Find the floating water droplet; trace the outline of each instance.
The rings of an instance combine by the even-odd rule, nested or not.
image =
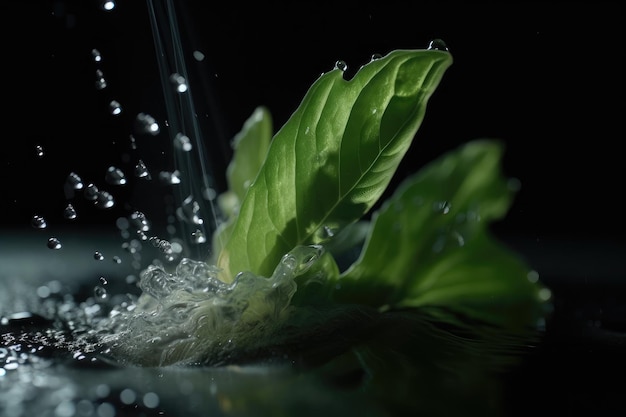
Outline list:
[[[112,100],[109,104],[109,110],[112,115],[117,115],[121,114],[122,110],[121,104],[117,101],[116,100]]]
[[[90,201],[95,201],[98,197],[99,190],[95,184],[91,183],[85,187],[83,194],[85,199],[86,199]]]
[[[205,59],[205,55],[201,52],[197,50],[196,49],[193,53],[193,56],[196,61],[200,62],[204,60]]]
[[[101,286],[95,286],[94,289],[94,297],[95,297],[97,301],[102,301],[107,299],[108,297],[108,293],[106,289]]]
[[[101,252],[97,251],[95,251],[93,256],[95,260],[101,261],[104,260],[104,256]]]
[[[188,87],[186,83],[186,79],[181,75],[177,73],[173,73],[170,77],[170,81],[173,85],[178,93],[182,93],[186,91],[187,91]]]
[[[55,237],[50,237],[48,240],[47,244],[48,248],[56,250],[58,250],[62,248],[62,245],[59,239]]]
[[[68,184],[72,189],[76,190],[80,190],[84,187],[82,180],[76,173],[72,172],[71,172],[68,176],[66,180],[66,184]]]
[[[144,113],[139,113],[136,117],[135,121],[135,125],[139,132],[149,134],[154,136],[160,133],[160,128],[158,124],[154,118],[148,114]]]
[[[72,220],[76,218],[77,217],[77,213],[72,204],[68,203],[63,212],[63,215],[65,219]]]
[[[151,179],[151,176],[143,160],[139,160],[136,165],[134,171],[136,177],[138,178],[147,179]]]
[[[193,243],[198,244],[204,243],[208,240],[207,239],[205,235],[201,230],[197,229],[196,231],[191,233]]]
[[[145,214],[139,211],[134,211],[130,216],[130,222],[138,231],[142,231],[146,232],[150,230],[150,224],[145,215]]]
[[[101,0],[100,3],[100,8],[105,11],[110,11],[114,9],[115,9],[116,5],[115,1],[111,0]]]
[[[107,86],[107,82],[102,71],[103,70],[98,69],[97,71],[96,69],[96,78],[95,85],[96,89],[101,90],[105,89]]]
[[[97,194],[96,199],[94,203],[97,208],[106,209],[113,207],[115,205],[115,201],[114,198],[109,192],[105,191],[99,191]]]
[[[114,166],[109,166],[106,173],[105,177],[105,181],[110,184],[115,185],[125,185],[127,182],[124,172],[120,169]]]
[[[189,137],[181,133],[177,133],[174,139],[174,144],[175,148],[183,151],[187,152],[192,150],[192,146],[191,141]]]
[[[200,205],[194,199],[191,195],[185,199],[180,207],[176,211],[178,218],[184,221],[194,224],[200,225],[204,223],[204,222],[200,215]]]
[[[427,49],[429,50],[433,50],[448,51],[448,48],[445,42],[441,39],[434,39],[430,41],[430,42]]]
[[[102,61],[102,57],[100,51],[94,48],[91,52],[92,57],[95,62],[100,62]]]
[[[121,264],[122,262],[121,258],[118,256],[113,256],[112,261],[117,264]]]
[[[105,277],[101,276],[99,279],[99,280],[102,286],[103,285],[107,285],[108,283],[107,279]]]
[[[167,254],[171,253],[172,249],[171,251],[172,246],[170,242],[164,239],[162,239],[155,237],[151,237],[149,240],[153,246],[161,251],[162,253]]]
[[[41,158],[43,157],[45,153],[43,147],[40,145],[36,145],[35,149],[36,155],[37,157]]]
[[[47,222],[46,224],[45,218],[39,215],[34,215],[31,220],[31,224],[33,228],[40,229],[45,229],[47,226]]]
[[[180,172],[177,170],[173,171],[175,172],[161,171],[159,174],[159,178],[162,183],[168,185],[173,185],[180,184],[181,181],[180,176]]]
[[[346,71],[348,67],[346,62],[342,60],[337,60],[334,66],[334,69],[338,69],[344,72]]]

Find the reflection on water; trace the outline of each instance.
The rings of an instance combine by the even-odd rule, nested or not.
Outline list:
[[[2,272],[0,284],[2,288],[0,338],[0,414],[4,416],[70,416],[243,415],[248,416],[289,415],[306,410],[311,414],[384,416],[421,414],[432,416],[470,415],[501,416],[506,385],[502,381],[540,340],[541,333],[511,334],[504,330],[465,321],[444,311],[412,310],[381,313],[360,308],[323,313],[324,326],[313,327],[309,334],[283,338],[277,345],[222,366],[186,366],[140,367],[119,364],[112,360],[104,346],[88,343],[81,336],[87,329],[86,324],[104,313],[104,308],[85,287],[69,294],[65,285],[57,280],[43,284],[33,277],[19,280]]]

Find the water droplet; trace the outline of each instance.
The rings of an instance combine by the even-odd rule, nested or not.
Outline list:
[[[430,41],[430,42],[427,49],[430,50],[448,51],[448,48],[445,42],[441,39],[434,39]]]
[[[116,4],[114,0],[101,0],[100,3],[100,8],[105,11],[110,11],[116,8]]]
[[[120,169],[114,166],[109,166],[106,173],[105,177],[105,181],[110,184],[115,185],[125,185],[127,182],[124,172]]]
[[[94,289],[94,296],[98,301],[102,301],[107,299],[108,297],[108,293],[106,289],[101,286],[95,286]]]
[[[130,216],[130,222],[137,230],[146,232],[150,230],[150,224],[145,215],[145,214],[139,211],[134,211]]]
[[[33,228],[40,229],[45,229],[47,226],[47,224],[44,218],[44,217],[38,215],[34,215],[31,220],[31,224]]]
[[[334,69],[338,69],[344,72],[346,71],[348,67],[346,62],[342,60],[337,60],[334,66]]]
[[[193,243],[199,244],[204,243],[208,240],[207,239],[205,235],[201,230],[197,229],[196,231],[191,233]]]
[[[186,91],[187,91],[188,87],[186,83],[186,79],[181,75],[177,73],[173,73],[175,74],[170,75],[170,81],[173,85],[178,93],[182,93]]]
[[[94,203],[97,208],[106,209],[113,207],[115,204],[114,198],[113,197],[109,192],[105,191],[99,191],[97,194],[96,199]]]
[[[112,100],[109,104],[109,110],[112,115],[117,115],[121,114],[122,110],[121,104],[117,101],[116,100]]]
[[[102,71],[102,70],[97,69],[99,70],[96,70],[96,78],[95,85],[96,89],[101,90],[105,89],[107,86],[107,82]]]
[[[70,220],[72,220],[76,218],[77,217],[77,213],[72,204],[70,203],[68,203],[63,212],[64,218]]]
[[[183,151],[187,152],[192,150],[192,145],[189,137],[181,133],[177,133],[174,139],[174,144],[175,148]]]
[[[121,258],[118,256],[113,256],[112,261],[113,259],[113,262],[117,264],[121,264],[122,262]]]
[[[82,179],[76,174],[77,173],[71,172],[68,176],[66,180],[66,184],[68,184],[71,188],[75,190],[79,190],[83,188],[83,184]]]
[[[178,208],[176,212],[179,219],[183,220],[190,223],[200,225],[204,223],[204,222],[200,215],[200,205],[194,200],[193,196],[190,195],[183,201],[181,207]]]
[[[95,62],[100,62],[102,61],[102,57],[100,51],[94,48],[91,52],[92,57]]]
[[[384,56],[383,55],[379,53],[375,53],[371,55],[370,61],[375,61],[380,59]]]
[[[107,279],[105,277],[101,276],[99,279],[99,280],[102,286],[103,285],[107,285],[108,283]]]
[[[159,178],[162,183],[168,185],[173,185],[180,184],[181,181],[180,176],[180,172],[177,170],[173,171],[175,172],[161,171],[159,174]]]
[[[97,251],[95,251],[93,256],[95,260],[101,261],[104,260],[104,256],[101,252]]]
[[[143,160],[139,160],[136,165],[134,171],[136,177],[138,178],[147,179],[151,179],[151,176]]]
[[[37,157],[41,158],[45,155],[43,147],[40,145],[36,145],[35,149],[36,155]]]
[[[98,197],[99,190],[98,189],[92,182],[85,187],[83,194],[85,199],[89,200],[90,201],[95,201]]]
[[[154,136],[160,133],[160,128],[158,124],[154,118],[148,114],[144,113],[139,113],[136,117],[135,121],[135,125],[139,132],[149,134]]]
[[[200,62],[204,60],[205,59],[205,55],[201,52],[197,50],[196,49],[193,53],[193,56],[196,61]]]
[[[55,237],[50,237],[48,240],[47,244],[48,248],[56,250],[58,250],[62,248],[62,244],[61,244],[60,240]]]
[[[451,204],[447,201],[440,201],[438,202],[433,203],[433,210],[437,213],[444,214],[448,214],[451,208]]]

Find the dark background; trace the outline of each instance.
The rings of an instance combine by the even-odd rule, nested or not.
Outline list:
[[[223,173],[230,156],[229,142],[258,104],[269,107],[277,130],[288,118],[317,77],[344,59],[350,76],[375,53],[385,54],[395,49],[426,48],[431,39],[442,38],[455,59],[429,103],[423,125],[399,169],[397,181],[443,153],[472,139],[487,137],[500,139],[506,143],[503,170],[521,181],[521,188],[507,217],[492,226],[496,235],[527,258],[554,293],[555,311],[546,343],[511,382],[517,415],[536,411],[540,403],[556,415],[577,415],[577,411],[626,409],[618,394],[624,370],[626,298],[623,113],[623,11],[619,2],[454,3],[440,2],[336,2],[331,5],[308,1],[279,4],[230,2],[214,6],[203,0],[178,1],[176,10],[195,103],[217,189],[224,187]],[[0,43],[2,47],[2,144],[0,148],[2,215],[0,232],[29,227],[33,214],[44,215],[50,225],[63,226],[64,181],[71,170],[106,189],[104,174],[111,164],[126,170],[131,180],[126,187],[110,188],[120,203],[108,211],[96,210],[78,199],[79,218],[72,223],[87,230],[113,226],[116,218],[138,208],[157,218],[162,213],[164,188],[132,179],[132,166],[141,157],[154,173],[172,168],[170,140],[167,135],[161,86],[146,2],[125,0],[112,12],[100,10],[98,1],[12,1],[0,4]],[[151,114],[161,123],[162,133],[155,137],[136,136],[137,150],[130,147],[134,116],[141,111]],[[95,70],[101,68],[110,86],[100,92],[95,87]],[[120,116],[108,115],[107,104],[114,98],[125,108]],[[206,57],[201,63],[189,57],[192,50],[202,51]],[[104,59],[96,65],[90,53],[96,47]],[[37,144],[44,148],[44,157],[36,156]]]

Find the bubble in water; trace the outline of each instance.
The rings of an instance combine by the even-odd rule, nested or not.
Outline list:
[[[92,57],[95,62],[100,62],[102,61],[102,57],[100,51],[94,48],[91,52]]]
[[[105,277],[101,276],[99,279],[99,280],[102,286],[103,285],[107,285],[108,283],[107,279]]]
[[[96,196],[96,199],[94,203],[97,208],[106,209],[113,207],[115,204],[114,198],[109,192],[105,191],[99,191]]]
[[[348,67],[346,62],[342,60],[337,60],[334,66],[334,69],[338,69],[344,72],[346,71]]]
[[[189,137],[181,133],[177,133],[174,139],[174,144],[175,148],[181,150],[185,152],[191,151],[192,150],[192,146],[191,141]]]
[[[116,100],[112,100],[109,104],[109,112],[113,115],[117,115],[121,114],[122,110],[121,104],[117,101]]]
[[[143,160],[140,159],[135,166],[134,173],[137,178],[147,179],[151,179],[151,176]]]
[[[144,113],[140,113],[136,116],[135,125],[139,132],[149,134],[154,136],[160,133],[160,128],[158,124],[154,118],[148,114]]]
[[[71,203],[68,203],[63,212],[63,215],[65,219],[72,220],[76,218],[77,217],[77,213],[75,209]]]
[[[182,93],[186,91],[187,91],[188,87],[186,83],[186,79],[181,75],[177,73],[175,73],[170,76],[170,81],[175,88],[178,93]]]
[[[427,49],[430,50],[448,51],[448,48],[445,42],[441,39],[434,39],[430,41],[430,42]]]
[[[45,218],[39,215],[34,215],[31,220],[31,224],[33,228],[40,229],[45,229],[47,226],[47,222],[46,224]]]
[[[109,166],[106,173],[105,177],[105,181],[110,184],[115,185],[125,185],[127,182],[124,172],[120,169],[114,166]]]
[[[57,250],[62,248],[62,245],[59,239],[55,237],[50,237],[48,240],[47,244],[48,248],[52,249]]]
[[[101,252],[97,251],[95,251],[93,256],[95,260],[101,261],[104,260],[104,256]]]
[[[40,145],[36,145],[35,149],[36,155],[37,157],[41,158],[45,155],[43,147]]]

